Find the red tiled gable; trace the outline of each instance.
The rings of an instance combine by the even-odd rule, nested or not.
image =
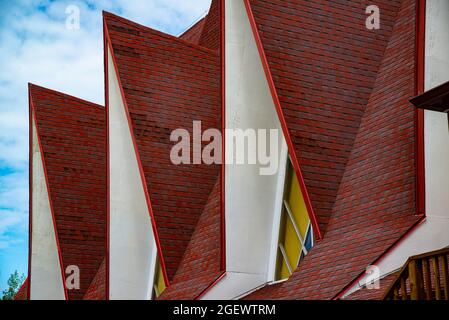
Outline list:
[[[106,143],[105,108],[98,105],[34,85],[29,85],[30,95],[37,122],[36,124],[42,148],[48,179],[50,200],[53,206],[57,232],[64,270],[70,265],[77,265],[80,270],[80,290],[68,290],[69,299],[82,299],[97,272],[105,254],[106,240]]]
[[[309,0],[288,1],[250,0],[250,4],[291,137],[302,171],[307,189],[322,232],[326,229],[343,175],[365,110],[372,92],[377,73],[400,5],[400,1],[381,0],[376,2],[382,13],[382,29],[373,31],[365,28],[365,9],[371,2],[367,0],[343,1]]]
[[[103,260],[99,268],[97,273],[94,278],[87,291],[83,298],[85,300],[106,300],[106,259],[103,259]]]
[[[220,46],[220,4],[221,0],[212,0],[211,6],[208,14],[205,19],[205,24],[199,41],[199,45],[209,48],[213,50],[218,50]]]
[[[220,62],[218,53],[134,23],[106,12],[104,16],[118,69],[118,73],[130,114],[131,122],[151,201],[162,251],[169,279],[172,280],[186,249],[196,225],[215,183],[219,170],[219,166],[199,165],[173,165],[170,160],[170,150],[175,143],[169,141],[173,130],[183,128],[189,131],[191,136],[193,121],[202,121],[202,130],[221,127],[220,75]]]
[[[409,0],[391,1],[399,10],[394,9],[382,11],[386,19],[390,11],[394,22],[392,31],[379,68],[373,88],[366,107],[362,109],[363,113],[343,174],[324,239],[318,242],[287,282],[277,285],[264,288],[246,297],[248,299],[331,299],[335,297],[383,253],[395,243],[420,219],[415,213],[415,116],[413,107],[407,102],[414,96],[415,62],[415,1]],[[348,12],[355,10],[355,6],[345,1],[331,3],[335,6],[345,7]],[[381,28],[388,28],[387,20]],[[349,30],[357,29],[352,24]],[[332,70],[338,70],[337,64]],[[357,42],[354,35],[353,42]]]
[[[22,285],[19,290],[14,297],[14,300],[28,300],[28,278],[27,278]]]
[[[221,275],[220,266],[221,248],[220,233],[220,193],[221,189],[220,178],[215,185],[207,203],[199,220],[194,233],[181,263],[170,287],[166,290],[160,299],[192,300],[196,298],[205,290]]]
[[[185,40],[194,44],[199,44],[201,36],[203,32],[206,19],[206,17],[204,17],[196,23],[190,28],[182,34],[179,38]]]

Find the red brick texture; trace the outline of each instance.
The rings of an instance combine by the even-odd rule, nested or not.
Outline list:
[[[200,38],[199,45],[200,45],[213,50],[218,50],[220,46],[220,0],[212,0],[211,6],[208,14],[205,19],[205,24]]]
[[[204,17],[196,23],[181,35],[178,37],[180,38],[194,44],[199,44],[202,33],[203,33],[205,21],[206,21],[206,17]]]
[[[220,224],[220,198],[221,186],[219,178],[212,191],[187,248],[181,263],[171,285],[160,298],[170,300],[176,299],[191,300],[196,298],[205,290],[221,275],[220,266],[221,249]]]
[[[28,290],[28,277],[24,282],[19,290],[14,297],[14,300],[28,300],[28,294],[27,296]]]
[[[249,295],[246,299],[334,299],[422,218],[415,214],[416,152],[415,111],[408,101],[415,93],[415,0],[377,0],[381,13],[381,30],[367,30],[365,26],[367,0],[290,1],[249,0],[263,48],[310,198],[323,236],[287,281],[265,287]],[[218,165],[172,165],[169,152],[175,143],[170,141],[172,131],[179,128],[188,130],[192,138],[192,121],[201,121],[203,131],[209,128],[221,128],[220,1],[213,0],[209,14],[178,39],[108,13],[103,14],[118,72],[149,194],[170,286],[160,299],[196,299],[221,275],[221,184]],[[105,254],[106,240],[106,143],[105,110],[101,106],[30,84],[30,96],[33,103],[49,181],[49,194],[55,211],[56,227],[64,266],[77,265],[81,270],[81,290],[68,290],[69,299],[104,299],[106,280]],[[351,299],[380,299],[380,290],[361,290],[347,297]],[[26,296],[25,283],[16,297]]]
[[[80,290],[68,290],[68,299],[82,299],[96,274],[105,256],[106,240],[106,141],[105,108],[98,105],[34,85],[29,85],[30,95],[36,118],[36,124],[42,148],[48,179],[50,200],[53,206],[57,232],[64,270],[70,265],[77,265],[80,270]]]
[[[103,259],[103,260],[95,276],[86,293],[83,298],[85,300],[105,300],[107,299],[106,294],[106,259]]]
[[[193,121],[202,121],[202,130],[221,127],[220,66],[218,51],[211,50],[139,25],[106,12],[104,16],[118,70],[118,73],[130,113],[131,123],[148,188],[168,278],[172,280],[177,270],[214,185],[219,171],[219,165],[173,165],[170,159],[171,147],[176,144],[170,141],[170,136],[173,130],[180,128],[189,130],[191,138]]]
[[[322,232],[324,232],[330,217],[344,171],[348,160],[382,60],[401,1],[382,0],[376,2],[382,13],[382,29],[374,31],[365,28],[365,8],[371,3],[366,0],[344,1],[329,1],[325,0],[311,1],[302,0],[281,2],[266,0],[250,0],[251,6],[287,124],[300,164],[309,195]]]
[[[326,233],[287,281],[279,285],[262,289],[250,295],[247,299],[333,299],[372,263],[387,250],[420,219],[415,213],[415,111],[408,101],[415,93],[415,0],[397,1],[378,1],[382,14],[382,26],[380,31],[366,31],[364,23],[366,1],[306,1],[286,2],[281,6],[269,6],[267,1],[250,1],[261,27],[262,38],[267,39],[268,32],[276,32],[276,45],[266,39],[264,44],[271,60],[271,66],[298,153],[314,206],[318,213],[323,227],[327,224]],[[307,63],[299,64],[295,54],[302,56]],[[299,90],[292,90],[285,82],[295,83]],[[271,8],[269,16],[263,14],[265,8]],[[299,25],[308,27],[303,30],[294,29]],[[282,29],[289,25],[294,32]],[[265,20],[270,20],[272,27],[268,26]]]

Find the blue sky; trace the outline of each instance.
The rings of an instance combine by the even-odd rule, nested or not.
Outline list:
[[[102,26],[101,10],[105,10],[167,33],[178,35],[200,18],[207,12],[211,0],[17,0],[0,0],[0,290],[5,289],[7,278],[15,270],[27,274],[28,240],[28,108],[27,83],[31,82],[98,103],[103,104],[103,71]],[[80,11],[80,28],[76,30],[67,30],[65,22],[67,17],[66,8],[70,5],[76,5]]]

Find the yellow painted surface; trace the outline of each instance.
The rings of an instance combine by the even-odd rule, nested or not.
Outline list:
[[[284,226],[285,228],[284,236],[281,243],[283,244],[284,248],[290,264],[293,272],[295,270],[300,255],[301,249],[301,245],[293,225],[288,217],[286,217]],[[284,261],[282,264],[280,275],[280,279],[284,279],[289,277],[290,275],[288,268]]]
[[[157,267],[157,271],[155,277],[155,283],[154,281],[155,287],[156,297],[158,297],[163,293],[166,288],[165,280],[164,280],[162,268],[160,264],[158,262]]]
[[[304,199],[296,175],[290,166],[291,172],[291,181],[287,181],[286,199],[302,238],[304,242],[306,234],[310,221]],[[288,216],[288,213],[284,211],[281,221],[281,227],[279,239],[279,243],[283,245],[293,272],[297,268],[302,250],[302,246],[294,227],[293,224]],[[291,275],[281,253],[278,256],[278,269],[276,274],[277,280],[288,278]]]
[[[290,275],[287,267],[285,261],[284,261],[281,256],[281,263],[280,270],[279,270],[277,275],[276,280],[280,280],[288,278]]]
[[[305,239],[306,232],[310,221],[306,206],[305,201],[298,182],[296,175],[293,169],[292,179],[289,192],[287,200],[297,225],[299,227],[300,233],[303,239]]]

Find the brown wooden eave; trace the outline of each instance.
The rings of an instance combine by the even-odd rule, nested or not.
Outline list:
[[[410,102],[418,108],[423,109],[435,111],[449,113],[449,81],[447,82],[411,99]]]

